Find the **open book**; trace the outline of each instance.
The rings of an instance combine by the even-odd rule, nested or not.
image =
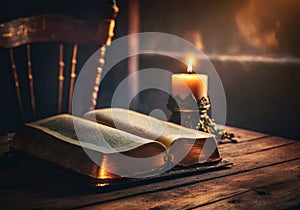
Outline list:
[[[59,115],[26,124],[21,131],[16,134],[12,144],[13,149],[24,152],[33,156],[72,170],[81,174],[97,179],[106,179],[126,177],[141,177],[154,175],[161,173],[170,169],[176,165],[189,166],[196,164],[215,162],[221,160],[220,156],[217,149],[217,144],[214,136],[198,131],[190,129],[129,110],[118,108],[106,108],[88,112],[81,118],[66,114]]]

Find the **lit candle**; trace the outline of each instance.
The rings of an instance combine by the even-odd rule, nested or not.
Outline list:
[[[193,94],[196,99],[196,100],[200,100],[203,97],[207,97],[208,77],[206,74],[196,74],[193,72],[192,65],[192,59],[190,59],[189,62],[187,69],[187,73],[183,73],[175,74],[172,75],[172,92],[173,96],[178,96],[183,100],[187,98],[190,94]]]

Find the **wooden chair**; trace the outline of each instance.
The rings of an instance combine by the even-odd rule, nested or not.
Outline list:
[[[26,46],[27,74],[29,87],[31,108],[32,115],[34,120],[36,113],[36,99],[35,94],[33,72],[32,63],[35,59],[31,57],[31,44],[38,42],[53,42],[60,43],[58,51],[59,55],[59,60],[57,62],[58,81],[57,98],[57,113],[66,112],[62,110],[63,94],[63,86],[65,78],[64,72],[65,68],[64,57],[64,43],[73,43],[73,48],[70,75],[68,75],[69,80],[68,102],[68,108],[67,112],[71,113],[71,109],[73,90],[76,77],[76,67],[78,50],[78,44],[92,42],[99,44],[101,47],[101,52],[97,74],[94,84],[93,92],[91,95],[91,106],[95,106],[97,102],[98,88],[99,86],[106,48],[104,46],[109,45],[114,34],[115,18],[118,12],[118,7],[114,4],[112,5],[109,17],[108,17],[97,22],[91,22],[78,19],[69,16],[65,16],[54,14],[44,14],[28,17],[15,19],[5,23],[0,24],[0,47],[6,48],[9,52],[11,68],[14,80],[14,83],[18,105],[21,117],[22,118],[24,112],[23,107],[20,87],[23,83],[19,81],[17,70],[18,66],[16,64],[14,52],[14,48],[24,45]]]

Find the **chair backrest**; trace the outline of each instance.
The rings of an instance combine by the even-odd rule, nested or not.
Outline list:
[[[38,42],[60,42],[58,51],[59,53],[59,59],[57,62],[58,82],[57,113],[61,113],[62,110],[64,75],[64,70],[65,66],[64,59],[64,43],[73,43],[73,50],[71,58],[71,68],[69,77],[68,108],[67,112],[71,113],[71,109],[73,90],[76,77],[76,69],[78,46],[79,43],[93,42],[99,44],[101,46],[99,64],[95,81],[93,91],[94,91],[91,95],[91,106],[95,106],[96,104],[98,92],[98,87],[100,83],[102,68],[104,64],[105,46],[109,45],[114,34],[115,18],[118,12],[117,6],[113,4],[110,17],[97,21],[98,22],[80,20],[72,17],[53,14],[45,14],[12,20],[8,22],[0,24],[0,47],[7,48],[9,52],[12,73],[14,80],[18,105],[22,120],[24,111],[23,108],[20,87],[20,82],[18,76],[14,53],[14,48],[24,45],[26,45],[27,75],[28,79],[31,108],[33,119],[36,113],[36,105],[33,73],[32,62],[34,62],[31,57],[31,44]]]

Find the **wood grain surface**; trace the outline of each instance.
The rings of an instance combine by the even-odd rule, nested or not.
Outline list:
[[[4,209],[31,208],[71,209],[75,208],[92,209],[192,209],[196,208],[205,209],[286,209],[300,204],[300,152],[300,142],[295,141],[246,130],[230,127],[226,130],[235,133],[238,144],[224,144],[219,146],[220,152],[224,159],[234,163],[232,168],[158,182],[117,190],[105,192],[96,192],[68,180],[57,178],[38,168],[33,168],[16,161],[12,161],[7,155],[0,157],[0,164],[2,168],[0,174],[0,207]]]

